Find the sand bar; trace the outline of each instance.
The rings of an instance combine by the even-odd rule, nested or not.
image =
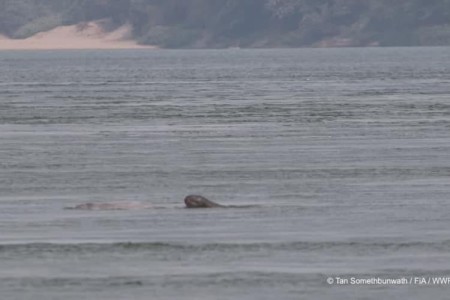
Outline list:
[[[13,39],[0,35],[0,50],[48,50],[71,49],[151,49],[157,47],[151,46],[138,45],[135,41],[131,39],[131,25],[124,25],[111,32],[107,32],[100,27],[100,22],[88,22],[86,23],[68,26],[60,26],[46,32],[41,32],[25,39]]]

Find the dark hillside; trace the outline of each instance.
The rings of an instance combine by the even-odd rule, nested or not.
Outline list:
[[[109,19],[111,28],[127,23],[133,24],[134,38],[144,44],[152,44],[170,48],[273,47],[340,46],[369,46],[450,45],[450,0],[263,0],[17,0],[0,0],[0,33],[13,38],[24,38],[41,31],[45,31],[60,25],[66,25],[101,19]]]

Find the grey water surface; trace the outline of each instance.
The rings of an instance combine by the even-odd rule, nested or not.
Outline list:
[[[0,52],[0,299],[60,299],[185,299],[448,299],[450,285],[328,285],[327,278],[423,278],[450,277],[450,48],[377,48],[361,49],[242,50],[114,51],[40,51]],[[155,209],[107,211],[64,210],[65,206],[108,201],[138,201]],[[254,206],[243,208],[193,210],[183,209],[182,197],[192,193],[201,194],[221,204]]]

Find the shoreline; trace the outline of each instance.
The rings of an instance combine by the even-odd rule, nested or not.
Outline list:
[[[19,46],[15,45],[3,47],[2,43],[0,41],[0,52],[21,51],[64,51],[87,50],[151,50],[160,49],[157,47],[152,46],[130,45],[107,45],[87,47],[37,47]]]

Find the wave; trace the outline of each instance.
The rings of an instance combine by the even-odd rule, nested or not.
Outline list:
[[[103,288],[101,289],[115,288],[115,289],[128,287],[132,288],[145,286],[148,287],[161,287],[161,286],[173,288],[193,287],[218,286],[222,287],[231,286],[235,287],[239,286],[247,288],[251,286],[282,285],[298,286],[300,282],[304,283],[316,284],[324,282],[324,274],[312,273],[307,274],[301,273],[284,272],[240,271],[218,272],[211,271],[201,273],[195,272],[184,274],[166,274],[133,276],[47,276],[9,277],[0,277],[0,287],[15,288],[29,288],[33,289],[40,288]]]
[[[201,243],[195,244],[163,242],[129,242],[107,243],[32,243],[10,244],[0,244],[0,255],[8,253],[30,255],[40,253],[67,254],[88,253],[102,253],[164,251],[211,252],[227,252],[232,251],[245,252],[265,250],[278,251],[302,251],[306,252],[317,251],[335,252],[340,251],[345,252],[350,251],[351,255],[360,252],[372,253],[377,252],[395,252],[409,250],[423,250],[443,252],[450,252],[450,240],[436,241],[408,241],[404,242],[386,241],[377,241],[357,240],[355,241],[299,241],[275,243],[264,242],[248,243]]]

